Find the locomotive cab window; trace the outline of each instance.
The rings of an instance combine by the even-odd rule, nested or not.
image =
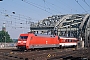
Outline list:
[[[27,39],[29,37],[27,36],[20,36],[20,39]]]

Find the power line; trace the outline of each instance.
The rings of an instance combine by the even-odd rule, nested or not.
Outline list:
[[[35,7],[44,11],[50,14],[52,14],[52,13],[44,9],[39,7],[33,3],[33,4],[30,2],[25,0],[21,0],[24,2]]]
[[[54,7],[58,7],[56,5],[50,2],[45,1],[45,5],[46,3],[50,3],[48,4],[54,8],[55,9],[53,10],[52,11],[56,12],[61,13],[61,12],[57,11],[57,9],[53,7],[56,6]],[[52,9],[49,7],[48,7],[50,11]]]
[[[75,12],[79,11],[70,6],[66,3],[60,0],[56,0],[59,2],[61,2],[66,5],[64,5],[66,8],[69,7],[69,10],[68,10],[64,8],[62,8],[62,9],[72,13],[72,11],[77,11]]]
[[[47,6],[47,9],[51,10],[51,11],[58,12],[56,9],[52,10],[51,9],[52,8],[48,7],[49,6],[45,4],[48,3],[44,0],[42,1],[44,1],[45,9],[45,11]],[[50,3],[49,2],[49,4],[50,4]],[[53,6],[53,8],[54,8],[54,7]],[[60,13],[61,13],[61,12],[60,11]]]
[[[7,22],[7,27],[12,27],[12,26],[16,27],[20,26],[28,27],[26,25],[28,24],[29,29],[30,27],[30,22],[32,22],[27,19],[31,17],[25,17],[25,16],[20,14],[18,15],[14,14],[6,13],[8,11],[5,10],[4,12],[4,10],[0,12],[1,14],[0,13],[1,16],[0,17],[2,23],[4,22],[2,22],[3,20],[6,24]],[[23,25],[19,23],[23,22]],[[20,16],[19,17],[19,15],[20,15]],[[17,22],[17,20],[18,20],[18,21]],[[21,28],[22,28],[23,27],[21,27]]]
[[[87,12],[79,3],[77,0],[75,0],[82,9],[86,12]]]
[[[86,3],[86,4],[90,9],[90,6],[85,0],[81,0],[85,3]]]
[[[3,15],[5,17],[14,18],[16,18],[14,19],[19,18],[17,20],[23,19],[24,20],[31,20],[32,18],[28,16],[26,16],[19,14],[14,14],[6,13],[6,10],[5,12],[3,11],[0,12],[2,16]]]

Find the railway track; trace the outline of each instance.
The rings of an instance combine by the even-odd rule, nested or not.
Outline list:
[[[90,49],[86,50],[87,49],[83,50],[81,49],[79,50],[75,50],[68,53],[63,54],[60,56],[61,55],[48,59],[49,60],[90,60],[90,52],[89,51]]]
[[[29,51],[25,52],[21,51],[9,50],[11,49],[7,50],[8,49],[4,50],[0,50],[0,60],[61,60],[59,59],[63,60],[61,59],[65,60],[70,59],[74,60],[75,59],[79,59],[90,58],[89,54],[87,53],[89,53],[88,49],[75,50],[74,48],[67,48],[65,49],[59,49],[49,50],[45,50],[33,51]],[[87,54],[87,55],[86,56],[86,54]]]

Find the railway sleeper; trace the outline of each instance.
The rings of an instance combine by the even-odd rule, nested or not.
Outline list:
[[[8,59],[13,60],[28,60],[28,58],[19,57],[10,55],[5,54],[5,55],[0,56],[0,58],[4,58],[8,60]]]
[[[28,60],[28,58],[19,57],[15,56],[11,56],[15,59],[20,60]]]
[[[60,57],[56,57],[49,59],[46,60],[90,60],[90,59],[82,57],[79,57],[67,56],[66,57],[64,56]]]
[[[3,57],[8,59],[15,60],[21,60],[23,58],[18,58],[17,56],[7,55],[6,55]]]

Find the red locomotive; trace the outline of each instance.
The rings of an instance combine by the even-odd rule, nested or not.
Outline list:
[[[77,41],[79,41],[75,38],[73,38],[61,37],[53,35],[49,35],[37,34],[29,33],[25,33],[27,34],[20,34],[20,36],[18,40],[17,45],[18,49],[25,49],[29,50],[27,49],[41,48],[55,48],[53,47],[58,48],[64,46],[76,46],[77,45]]]

